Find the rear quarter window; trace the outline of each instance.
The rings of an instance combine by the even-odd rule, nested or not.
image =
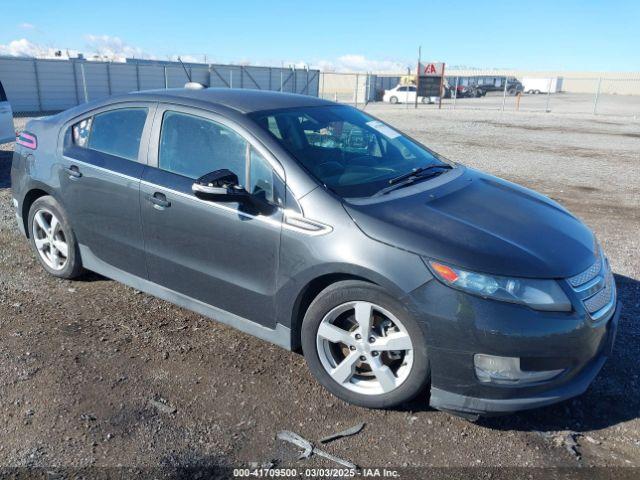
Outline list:
[[[8,101],[7,100],[7,99],[5,91],[1,82],[0,83],[0,102]]]

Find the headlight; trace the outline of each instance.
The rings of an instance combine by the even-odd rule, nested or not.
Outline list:
[[[449,286],[483,297],[507,302],[523,304],[537,310],[550,311],[571,311],[571,303],[559,285],[555,280],[516,278],[490,275],[467,271],[432,261],[427,261],[431,270],[438,279]]]

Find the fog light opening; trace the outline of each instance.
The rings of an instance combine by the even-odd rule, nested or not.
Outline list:
[[[553,379],[563,372],[565,369],[542,371],[522,371],[520,367],[520,357],[505,357],[482,354],[474,354],[474,360],[475,372],[477,377],[480,382],[504,385],[518,385],[534,383]]]

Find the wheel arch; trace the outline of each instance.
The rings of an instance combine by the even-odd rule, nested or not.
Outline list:
[[[28,239],[30,235],[28,224],[29,210],[30,212],[31,207],[36,200],[44,196],[50,196],[55,197],[49,189],[45,186],[38,184],[32,186],[27,192],[24,197],[22,201],[21,213],[21,217],[25,231],[25,234]]]
[[[359,275],[347,273],[329,273],[317,277],[311,280],[301,289],[296,298],[293,305],[291,319],[291,350],[301,353],[301,332],[302,322],[309,306],[321,291],[333,284],[341,281],[350,280],[358,280],[380,286],[377,282]]]

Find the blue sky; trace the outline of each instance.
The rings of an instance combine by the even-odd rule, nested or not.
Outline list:
[[[0,54],[37,48],[66,48],[86,53],[101,52],[162,58],[181,55],[212,62],[248,62],[260,64],[301,63],[339,69],[368,70],[391,69],[414,65],[418,45],[422,45],[424,58],[444,61],[451,65],[487,68],[550,69],[599,71],[640,71],[640,0],[562,0],[512,1],[492,0],[416,1],[283,0],[203,1],[196,0],[176,1],[111,0],[97,2],[59,0],[29,2],[29,8],[3,8],[3,27],[0,31]]]

